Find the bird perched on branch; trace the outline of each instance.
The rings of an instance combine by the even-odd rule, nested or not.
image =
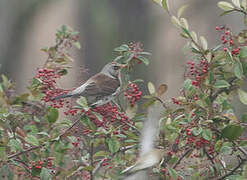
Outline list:
[[[138,171],[143,170],[147,168],[149,168],[160,163],[163,158],[166,154],[167,152],[163,149],[157,149],[155,148],[150,151],[146,153],[139,157],[135,164],[127,168],[120,173],[126,175],[134,173]]]
[[[81,96],[88,97],[95,97],[96,102],[91,105],[92,106],[97,106],[105,104],[112,100],[120,91],[121,81],[121,77],[120,72],[122,68],[126,67],[126,65],[124,64],[120,64],[115,62],[111,62],[111,63],[106,64],[101,71],[90,78],[83,84],[79,87],[66,94],[61,95],[54,98],[54,100],[71,97],[77,97]]]

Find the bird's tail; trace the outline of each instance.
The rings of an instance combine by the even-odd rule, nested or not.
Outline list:
[[[57,96],[52,99],[53,100],[57,100],[65,98],[72,97],[74,95],[70,94],[62,94],[64,95]]]

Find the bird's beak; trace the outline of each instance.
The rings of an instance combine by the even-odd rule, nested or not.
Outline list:
[[[121,64],[120,67],[120,69],[122,69],[126,67],[128,65],[126,64]]]

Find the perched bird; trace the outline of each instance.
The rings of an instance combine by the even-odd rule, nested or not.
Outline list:
[[[157,149],[155,148],[139,157],[135,164],[127,168],[120,173],[123,174],[131,174],[138,171],[143,170],[147,168],[151,167],[160,163],[164,156],[165,156],[166,152],[164,149]]]
[[[73,90],[67,94],[65,94],[55,97],[54,100],[57,100],[62,98],[75,97],[81,96],[88,97],[95,97],[96,102],[91,105],[92,106],[105,104],[113,99],[120,91],[121,81],[121,77],[120,73],[121,69],[125,67],[127,65],[123,64],[120,64],[115,62],[111,62],[111,63],[106,64],[101,71],[90,78],[83,84],[79,87]]]

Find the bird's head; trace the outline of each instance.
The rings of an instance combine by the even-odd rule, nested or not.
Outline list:
[[[120,64],[116,62],[111,62],[107,64],[106,64],[101,71],[101,73],[103,73],[107,75],[113,76],[113,77],[117,78],[120,72],[120,70],[124,68],[125,67],[127,66],[124,64]]]

